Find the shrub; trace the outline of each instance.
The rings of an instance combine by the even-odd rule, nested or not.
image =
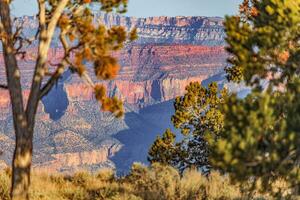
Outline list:
[[[242,194],[239,184],[232,184],[230,178],[214,171],[208,177],[204,176],[199,172],[191,169],[186,171],[181,175],[175,168],[155,163],[148,167],[141,164],[135,163],[132,167],[131,171],[126,177],[116,177],[114,171],[110,170],[102,170],[95,174],[91,174],[87,172],[78,172],[72,175],[56,174],[50,175],[43,173],[34,172],[32,178],[32,183],[30,191],[31,200],[203,200],[220,200],[247,199],[247,194]],[[9,200],[10,182],[10,176],[9,170],[0,172],[0,200]],[[274,191],[284,187],[284,182],[274,183]],[[270,199],[270,196],[265,195],[265,199]],[[260,197],[258,191],[255,196]]]
[[[10,182],[11,184],[10,177],[10,170],[6,169],[6,170],[1,172],[0,175],[0,199],[3,200],[9,200],[10,198],[9,199],[10,189]]]

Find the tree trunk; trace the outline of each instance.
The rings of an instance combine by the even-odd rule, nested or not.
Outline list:
[[[12,200],[25,200],[29,199],[28,192],[30,181],[30,171],[32,156],[32,133],[28,128],[29,125],[24,108],[24,104],[20,79],[20,71],[18,67],[14,46],[12,28],[12,24],[10,16],[9,1],[7,0],[0,0],[0,16],[1,34],[5,36],[2,39],[2,43],[5,65],[8,89],[9,91],[12,108],[13,122],[14,122],[15,138],[16,143],[15,146],[15,150],[12,165],[13,172],[12,181],[11,194]],[[33,127],[34,122],[30,125]]]
[[[20,141],[20,138],[16,140],[16,145],[13,160],[12,167],[13,171],[12,176],[12,183],[11,194],[12,200],[28,200],[29,198],[30,173],[31,164],[32,158],[32,139],[30,138],[22,138]],[[28,133],[24,133],[21,135],[28,135]]]

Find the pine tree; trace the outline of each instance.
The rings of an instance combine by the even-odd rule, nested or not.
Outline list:
[[[168,165],[174,165],[175,163],[173,164],[177,150],[176,144],[176,135],[173,133],[172,133],[170,129],[167,129],[162,136],[163,137],[158,136],[154,143],[149,151],[149,158],[151,162],[160,162],[161,164]]]
[[[244,99],[240,99],[235,95],[228,97],[222,109],[225,117],[224,128],[218,141],[211,139],[212,153],[211,159],[213,166],[226,172],[235,180],[246,182],[252,180],[252,190],[260,183],[260,189],[264,191],[273,192],[274,197],[281,199],[284,191],[272,191],[272,184],[275,180],[282,179],[288,183],[291,188],[298,189],[298,194],[296,190],[292,195],[299,195],[300,171],[300,79],[300,45],[299,41],[300,35],[300,1],[290,0],[245,0],[241,7],[241,16],[226,17],[225,26],[227,35],[228,51],[231,55],[228,60],[232,64],[226,70],[230,81],[238,82],[243,81],[254,90]],[[266,86],[262,85],[267,82]]]
[[[180,130],[183,137],[182,141],[176,142],[176,135],[168,129],[162,136],[157,138],[149,151],[149,160],[151,163],[158,162],[176,167],[181,172],[188,168],[198,168],[198,169],[211,166],[208,161],[209,151],[209,147],[206,140],[206,135],[212,135],[217,136],[223,127],[224,116],[220,111],[220,107],[223,103],[227,93],[227,92],[224,88],[219,95],[218,87],[216,83],[212,83],[206,88],[202,86],[199,82],[194,82],[186,87],[186,94],[182,97],[177,97],[174,104],[175,112],[171,119],[175,127]]]

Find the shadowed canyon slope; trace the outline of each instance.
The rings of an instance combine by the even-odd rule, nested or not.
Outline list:
[[[109,95],[115,95],[123,99],[127,113],[123,119],[116,119],[109,114],[100,112],[99,105],[94,99],[92,90],[81,81],[77,76],[66,71],[62,78],[52,90],[42,101],[39,107],[34,139],[34,167],[52,172],[70,172],[80,169],[96,170],[102,167],[117,168],[120,173],[125,172],[134,161],[146,162],[147,151],[157,134],[162,133],[165,128],[170,127],[170,118],[173,112],[172,99],[184,93],[184,88],[192,81],[202,81],[222,71],[226,63],[226,54],[224,50],[224,31],[222,25],[222,19],[218,18],[196,17],[180,17],[172,18],[168,17],[136,18],[123,17],[101,13],[96,16],[107,25],[120,24],[130,29],[134,27],[138,28],[140,39],[133,44],[127,46],[121,51],[116,53],[122,67],[118,79],[104,83],[108,88]],[[0,89],[0,146],[4,153],[0,158],[0,165],[9,165],[12,157],[14,138],[9,97],[6,91]],[[24,97],[27,98],[33,71],[35,52],[35,46],[28,48],[25,60],[19,60],[22,75],[21,79],[24,86]],[[48,58],[53,61],[60,59],[63,53],[55,38]],[[30,35],[36,27],[35,17],[24,17],[26,29],[26,34]],[[0,54],[0,83],[6,83],[3,58]]]

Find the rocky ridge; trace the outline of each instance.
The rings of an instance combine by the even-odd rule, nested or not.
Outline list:
[[[138,44],[147,44],[151,43],[168,44],[184,44],[211,45],[225,45],[224,38],[225,36],[223,24],[223,19],[219,17],[201,17],[203,16],[189,17],[180,16],[176,17],[170,17],[164,16],[143,18],[129,17],[110,13],[98,12],[94,12],[95,19],[95,23],[100,23],[105,24],[108,28],[116,25],[120,25],[124,27],[128,30],[132,30],[133,28],[137,28],[139,39],[135,42]],[[17,24],[23,23],[25,28],[24,35],[34,35],[38,26],[37,20],[35,16],[26,16],[16,19]],[[52,46],[54,47],[58,45],[57,39],[53,39]]]

